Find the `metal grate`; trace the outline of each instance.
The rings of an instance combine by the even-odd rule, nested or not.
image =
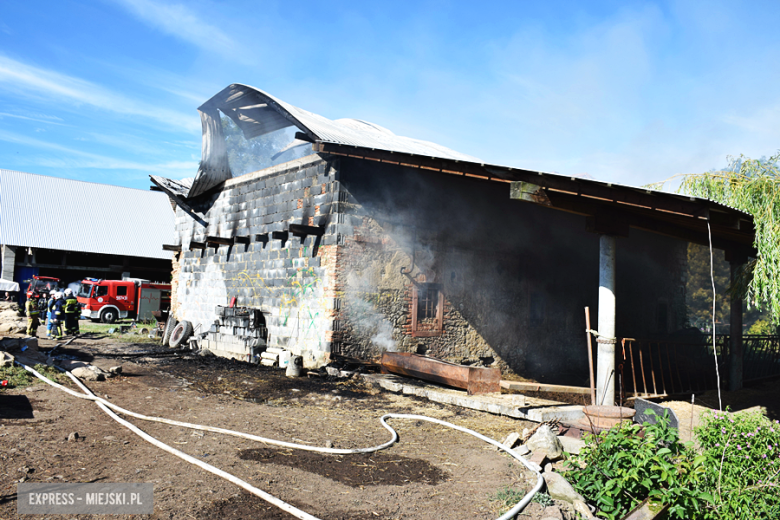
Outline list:
[[[654,397],[701,392],[716,388],[717,383],[715,372],[712,340],[711,336],[695,342],[678,342],[658,340],[645,340],[623,339],[617,353],[618,375],[624,398],[641,397]],[[743,336],[743,381],[748,382],[780,376],[780,336],[752,336]],[[718,335],[715,339],[715,348],[721,376],[721,387],[728,387],[730,336]]]
[[[439,291],[437,287],[427,284],[418,287],[418,294],[417,317],[419,323],[425,320],[435,319],[437,315],[437,309],[439,298]]]

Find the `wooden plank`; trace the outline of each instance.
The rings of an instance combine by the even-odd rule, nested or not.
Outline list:
[[[324,227],[316,226],[312,226],[297,224],[289,224],[289,231],[294,235],[311,235],[322,236],[325,231]]]
[[[235,243],[248,244],[250,243],[250,237],[248,236],[235,236],[234,239]]]
[[[544,384],[532,382],[524,382],[501,380],[500,383],[501,388],[518,391],[538,392],[561,393],[570,393],[586,395],[590,395],[590,389],[586,387],[569,386],[561,385]]]
[[[205,242],[203,242],[191,241],[189,246],[190,250],[197,249],[201,250],[205,250],[207,246]]]
[[[182,246],[180,245],[175,245],[163,244],[162,249],[166,251],[180,252],[182,250]]]
[[[206,239],[207,244],[212,245],[233,245],[234,241],[233,238],[213,236],[207,236]]]

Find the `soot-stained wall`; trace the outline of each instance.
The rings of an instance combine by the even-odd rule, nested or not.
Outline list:
[[[333,215],[334,200],[337,196],[336,170],[333,163],[313,155],[305,158],[232,179],[201,196],[188,200],[188,204],[203,215],[208,227],[204,227],[181,209],[177,209],[177,229],[184,248],[178,259],[178,277],[175,281],[173,305],[177,320],[189,320],[202,331],[208,330],[216,319],[216,305],[226,306],[236,297],[236,306],[258,308],[265,312],[269,346],[284,347],[303,357],[307,367],[324,363],[330,350],[330,337],[333,321],[334,251],[336,238]],[[207,236],[225,237],[248,236],[251,243],[209,247],[204,250],[190,249],[190,242],[204,242]],[[274,232],[286,231],[291,223],[323,227],[324,235],[288,236],[286,240],[274,237]]]
[[[176,223],[184,250],[178,259],[174,304],[175,315],[208,329],[216,318],[215,307],[236,298],[239,306],[259,308],[267,314],[268,345],[281,346],[303,355],[307,367],[327,362],[330,351],[363,358],[376,358],[385,350],[421,352],[455,362],[498,364],[504,371],[546,382],[585,384],[587,375],[584,306],[590,306],[596,324],[598,287],[598,235],[586,232],[585,218],[509,199],[509,184],[463,177],[351,158],[314,155],[230,180],[188,203],[210,223],[207,230],[179,208]],[[620,336],[645,337],[673,330],[683,324],[685,243],[632,229],[630,238],[617,240],[617,331]],[[189,241],[204,241],[206,236],[248,236],[251,243],[188,251]],[[290,224],[323,226],[324,236],[290,237],[286,242],[273,237],[273,232],[287,230]],[[441,318],[441,327],[413,327],[414,318],[429,325],[437,320],[419,314],[426,288],[433,288],[441,300],[433,300],[433,314]],[[267,243],[257,239],[268,233]]]
[[[415,351],[456,362],[498,364],[504,370],[541,381],[587,384],[587,364],[584,307],[589,305],[595,327],[597,313],[599,236],[586,231],[585,218],[510,199],[508,184],[343,158],[339,172],[343,215],[338,217],[352,226],[342,230],[344,237],[338,273],[342,296],[338,311],[338,347],[344,354],[374,358],[384,349]],[[617,331],[620,336],[645,337],[666,333],[683,325],[685,242],[631,229],[630,238],[617,240]],[[412,331],[412,299],[414,291],[433,282],[443,295],[442,333],[419,336]],[[663,320],[656,316],[657,311],[668,313]],[[658,324],[665,324],[667,330],[657,330]]]

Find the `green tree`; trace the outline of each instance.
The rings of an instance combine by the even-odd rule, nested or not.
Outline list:
[[[689,243],[687,254],[686,307],[689,324],[703,331],[709,332],[712,328],[712,282],[710,276],[710,252],[708,247],[699,244]],[[717,334],[729,333],[730,319],[730,267],[721,251],[714,250],[712,266],[717,295],[715,317]],[[761,313],[755,307],[743,313],[743,332],[747,334],[773,334],[774,327],[771,326],[768,313]]]
[[[750,259],[743,269],[742,279],[746,282],[734,290],[743,290],[748,307],[766,311],[775,327],[780,325],[780,173],[778,169],[779,153],[768,159],[755,160],[746,157],[730,158],[728,167],[722,170],[684,176],[679,192],[710,199],[750,213],[754,217],[755,231],[754,246],[758,252],[756,258]]]
[[[710,331],[712,327],[712,288],[710,274],[710,252],[708,247],[693,243],[689,243],[687,253],[686,306],[690,325],[704,331]],[[727,292],[730,282],[730,273],[728,264],[716,250],[713,259],[713,267],[717,298],[715,315],[716,323],[716,333],[722,333],[721,326],[730,322],[730,301]]]

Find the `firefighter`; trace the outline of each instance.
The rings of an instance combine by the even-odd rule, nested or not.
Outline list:
[[[42,324],[46,323],[47,306],[47,302],[48,296],[46,293],[41,293],[40,297],[38,300],[39,319],[41,320]]]
[[[65,317],[64,308],[65,300],[62,292],[56,292],[53,308],[53,318],[52,323],[53,332],[55,339],[61,339],[63,336],[63,322]]]
[[[74,335],[79,333],[79,325],[78,321],[80,308],[77,299],[72,290],[69,288],[64,291],[65,302],[63,307],[65,315],[65,331],[66,335]]]
[[[54,305],[56,302],[56,292],[51,291],[48,298],[47,303],[47,319],[48,317],[47,326],[47,337],[52,337],[52,331],[54,324]]]
[[[26,301],[25,306],[28,324],[27,329],[27,335],[33,337],[37,337],[37,330],[40,324],[39,320],[38,299],[40,295],[34,293],[31,298]]]

